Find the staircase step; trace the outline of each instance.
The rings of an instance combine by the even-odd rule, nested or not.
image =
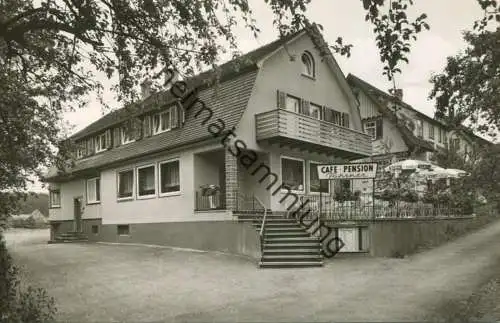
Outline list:
[[[267,243],[316,243],[320,243],[318,239],[316,239],[312,238],[308,236],[306,237],[265,237],[264,241]]]
[[[285,239],[292,238],[305,238],[310,239],[310,235],[306,232],[297,232],[299,233],[291,232],[273,232],[271,233],[266,231],[264,235],[264,239],[276,239],[287,238]]]
[[[296,247],[297,248],[293,248],[269,249],[264,248],[263,253],[264,256],[269,255],[321,255],[321,251],[320,247],[312,249]]]
[[[309,255],[311,256],[305,255],[270,255],[266,256],[262,256],[261,261],[266,262],[292,262],[299,261],[304,262],[322,261],[322,257],[318,255]]]
[[[282,243],[279,242],[275,243],[264,243],[263,247],[265,251],[269,250],[284,249],[306,249],[317,250],[321,250],[321,246],[320,244],[315,242],[309,243]]]
[[[291,261],[273,262],[261,261],[259,264],[261,268],[288,268],[309,267],[319,267],[323,266],[323,262],[321,261]]]

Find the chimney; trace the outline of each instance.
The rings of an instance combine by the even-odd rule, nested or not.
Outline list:
[[[141,86],[141,93],[142,99],[145,99],[151,95],[152,89],[151,91],[152,81],[148,79],[142,83]]]
[[[397,97],[401,102],[403,99],[403,89],[390,89],[389,92],[390,93],[395,97]]]

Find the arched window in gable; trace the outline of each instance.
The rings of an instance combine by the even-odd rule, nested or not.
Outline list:
[[[301,58],[303,69],[302,73],[306,75],[311,77],[315,77],[315,63],[313,58],[311,54],[307,51],[306,51],[302,54]]]

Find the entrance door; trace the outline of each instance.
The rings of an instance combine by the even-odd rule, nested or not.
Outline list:
[[[74,228],[75,232],[81,232],[81,227],[82,207],[82,198],[80,197],[78,198],[74,198]]]

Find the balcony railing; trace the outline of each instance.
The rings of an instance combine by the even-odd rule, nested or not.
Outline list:
[[[352,153],[361,156],[370,156],[372,152],[372,144],[371,137],[364,133],[328,122],[282,109],[278,109],[262,113],[256,115],[256,140],[263,140],[277,138],[287,138],[303,142]]]
[[[221,210],[225,209],[225,196],[226,198],[225,192],[221,191],[217,191],[212,195],[203,195],[201,191],[196,191],[196,201],[195,206],[197,211],[206,210]]]

